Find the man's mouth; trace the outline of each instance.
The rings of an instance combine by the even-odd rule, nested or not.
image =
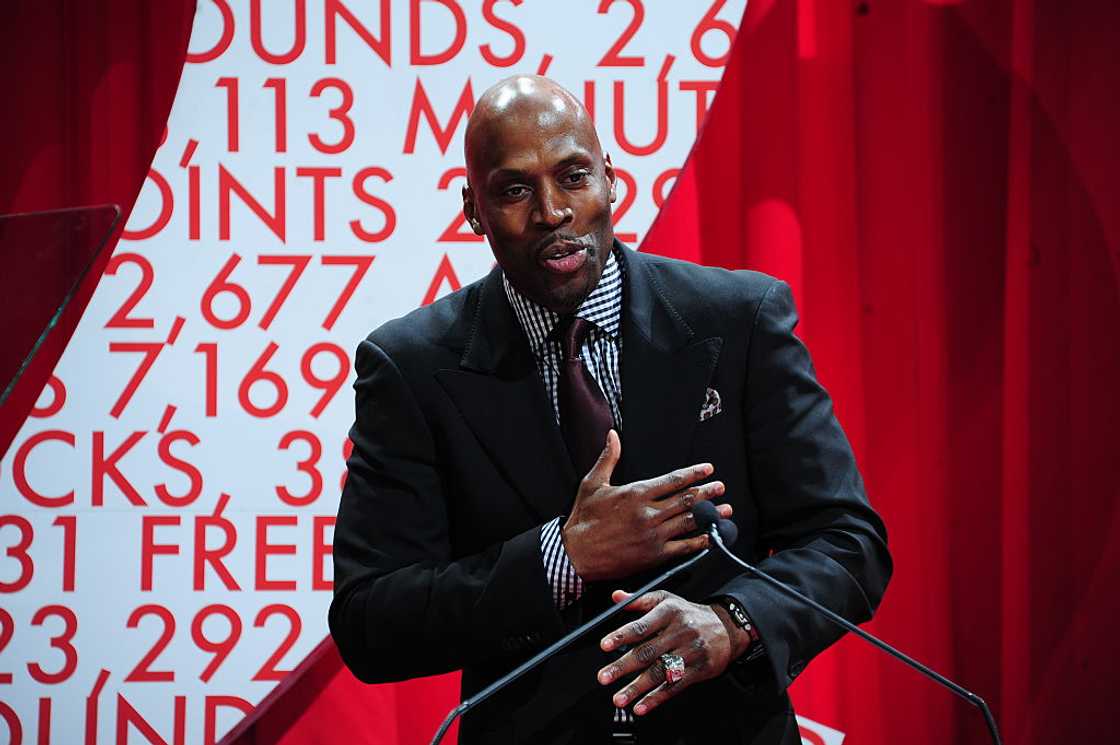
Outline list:
[[[542,251],[539,256],[540,263],[548,271],[558,274],[569,274],[580,270],[588,259],[588,251],[586,247],[574,242],[555,242]]]

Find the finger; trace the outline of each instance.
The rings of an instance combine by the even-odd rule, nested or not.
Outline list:
[[[633,711],[636,716],[643,716],[651,711],[682,691],[695,681],[686,671],[685,677],[673,684],[663,683],[646,695],[634,706]]]
[[[640,699],[632,698],[631,702],[636,700],[633,711],[635,715],[640,716],[645,715],[689,686],[712,676],[704,674],[695,653],[697,648],[695,644],[677,643],[669,646],[670,651],[681,655],[686,661],[683,677],[673,683],[665,681],[644,696]]]
[[[664,546],[664,558],[676,558],[690,555],[709,547],[709,540],[707,535],[700,535],[693,537],[684,539],[667,541]]]
[[[659,525],[658,530],[664,541],[668,541],[693,532],[698,528],[692,512],[684,512]],[[730,505],[717,505],[717,512],[720,518],[729,519],[733,512]]]
[[[602,638],[600,646],[604,651],[610,651],[624,645],[632,645],[659,631],[668,624],[668,614],[663,611],[655,604],[651,607],[649,598],[654,595],[669,594],[662,591],[648,594],[637,599],[630,605],[628,609],[644,612],[643,616],[624,625]]]
[[[664,542],[694,532],[697,528],[695,519],[690,512],[684,512],[670,519],[663,523],[658,527],[658,532]]]
[[[621,444],[616,431],[612,429],[608,432],[605,445],[598,458],[586,476],[587,481],[596,485],[603,485],[608,484],[621,455]]]
[[[693,516],[690,512],[684,512],[668,520],[660,525],[656,531],[661,538],[662,542],[666,542],[695,532],[697,528],[696,522]]]
[[[691,519],[690,512],[697,503],[714,499],[724,495],[726,488],[722,481],[714,481],[698,486],[692,487],[670,497],[656,502],[658,511],[657,519],[663,522],[682,515],[686,516]]]
[[[664,522],[657,528],[666,541],[691,532],[697,529],[697,522],[696,517],[691,510],[683,512]],[[716,504],[716,512],[722,520],[729,520],[735,512],[729,504]]]
[[[666,600],[678,597],[665,590],[657,590],[647,593],[639,597],[627,606],[627,610],[638,612],[647,612],[652,610]],[[620,590],[612,594],[612,598],[617,592],[624,596],[630,597],[630,594]]]
[[[618,659],[600,669],[596,677],[600,684],[606,685],[641,671],[653,665],[660,665],[660,657],[665,653],[686,645],[686,641],[679,628],[670,627],[653,637],[634,647]]]
[[[703,463],[675,470],[666,474],[642,481],[634,482],[630,485],[637,492],[650,499],[654,499],[684,490],[696,482],[709,476],[713,473],[714,469],[711,463]]]
[[[657,688],[665,683],[665,670],[659,661],[655,661],[631,682],[616,692],[612,698],[612,704],[618,708],[623,708],[640,697],[647,692]],[[679,685],[679,682],[673,686]]]

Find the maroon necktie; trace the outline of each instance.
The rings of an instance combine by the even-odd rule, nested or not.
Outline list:
[[[586,319],[570,316],[561,319],[558,326],[562,355],[558,385],[559,414],[562,434],[577,474],[581,478],[591,469],[605,445],[607,433],[614,425],[610,407],[600,387],[587,368],[581,355],[581,350],[591,325]]]

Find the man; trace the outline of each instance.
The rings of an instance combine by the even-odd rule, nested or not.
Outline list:
[[[358,347],[354,444],[335,534],[335,594],[329,622],[345,662],[365,682],[389,681],[462,669],[463,695],[470,695],[570,629],[660,569],[705,547],[688,513],[697,500],[720,499],[741,530],[735,552],[852,620],[867,620],[879,602],[891,570],[882,523],[867,503],[853,455],[794,330],[796,315],[787,286],[760,273],[717,270],[635,253],[614,241],[610,218],[616,177],[586,111],[571,94],[543,77],[514,77],[483,94],[467,125],[464,212],[475,233],[487,236],[499,266],[485,278],[375,331]],[[636,600],[628,624],[600,630],[465,717],[460,742],[799,743],[786,688],[806,663],[841,635],[828,621],[712,556],[679,583]]]

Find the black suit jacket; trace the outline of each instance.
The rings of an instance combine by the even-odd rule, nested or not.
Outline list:
[[[584,598],[561,613],[554,608],[539,549],[540,525],[569,510],[578,483],[528,343],[511,310],[497,269],[474,284],[374,331],[358,348],[354,444],[334,538],[335,592],[329,615],[330,629],[348,666],[364,682],[385,682],[461,669],[463,695],[473,693],[599,609],[610,588],[588,588]],[[626,264],[622,336],[622,458],[612,483],[627,483],[697,462],[711,462],[725,486],[741,536],[732,550],[855,622],[871,617],[892,571],[883,524],[868,504],[853,455],[804,347],[793,333],[798,317],[787,285],[761,273],[715,269],[619,249]],[[683,693],[639,722],[642,743],[728,742],[799,743],[786,688],[811,658],[841,636],[829,622],[713,556],[670,589],[697,602],[718,594],[734,595],[751,614],[765,644],[766,656]],[[620,686],[600,687],[594,673],[609,660],[594,635],[471,713],[461,725],[461,743],[592,742],[603,735],[597,728],[611,718],[610,694]],[[719,393],[722,411],[704,422],[698,418],[709,387]],[[641,577],[610,585],[634,590]]]

